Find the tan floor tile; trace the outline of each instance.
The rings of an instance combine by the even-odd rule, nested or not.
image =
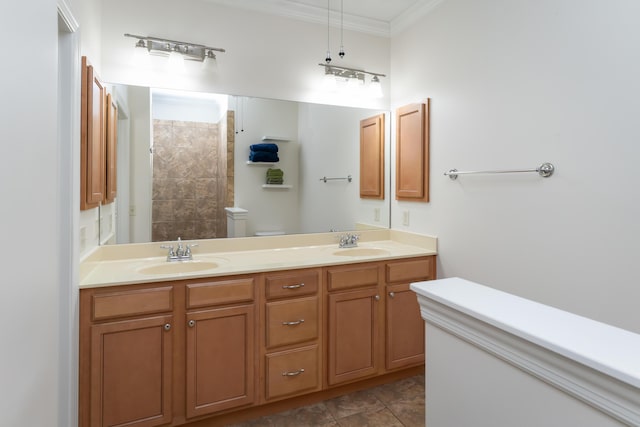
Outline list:
[[[324,402],[331,413],[337,420],[354,414],[366,412],[375,412],[384,408],[384,404],[369,390],[363,390],[329,400]]]
[[[310,405],[263,417],[233,426],[234,427],[332,427],[339,426],[323,402],[318,404]]]
[[[389,409],[385,408],[375,412],[367,412],[355,414],[338,420],[338,425],[341,427],[361,427],[365,426],[370,427],[403,427],[403,424],[393,415]]]
[[[406,427],[425,427],[425,402],[424,397],[415,397],[395,401],[388,404],[387,406],[392,412],[402,423]]]
[[[421,398],[424,400],[425,395],[424,382],[424,376],[415,376],[409,378],[376,387],[371,390],[383,403],[387,405],[392,402],[403,399]]]

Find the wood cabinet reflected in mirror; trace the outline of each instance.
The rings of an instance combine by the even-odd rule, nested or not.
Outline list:
[[[428,98],[426,103],[420,103],[412,104],[401,107],[396,110],[396,200],[407,201],[429,202],[429,112],[430,102]]]
[[[384,114],[380,114],[360,121],[360,198],[384,199],[384,164],[385,160],[384,153],[384,123],[385,119]]]
[[[105,158],[105,195],[103,204],[113,203],[116,197],[117,181],[117,170],[116,166],[117,150],[117,123],[118,115],[117,106],[111,94],[107,94],[106,101],[106,135]]]

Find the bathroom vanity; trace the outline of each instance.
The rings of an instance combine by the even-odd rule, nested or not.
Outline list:
[[[168,264],[157,244],[100,247],[81,267],[80,312],[80,426],[134,425],[139,426],[174,425],[211,426],[290,407],[304,399],[309,402],[414,373],[424,366],[424,328],[415,294],[408,289],[411,282],[435,279],[436,239],[392,230],[362,231],[358,248],[338,249],[334,233],[307,235],[201,241],[192,261]]]

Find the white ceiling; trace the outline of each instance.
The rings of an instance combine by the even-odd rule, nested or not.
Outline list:
[[[345,29],[347,29],[387,37],[402,30],[445,0],[203,0],[212,3],[221,4],[226,6],[268,13],[311,22],[327,24],[327,8],[329,7],[330,21],[332,26],[338,26],[342,21]]]

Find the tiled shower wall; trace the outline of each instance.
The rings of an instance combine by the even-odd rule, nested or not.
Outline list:
[[[176,240],[179,236],[184,240],[226,237],[226,218],[224,213],[227,185],[226,181],[227,145],[223,138],[227,127],[226,123],[211,124],[207,123],[161,120],[153,120],[153,131],[152,241]]]

